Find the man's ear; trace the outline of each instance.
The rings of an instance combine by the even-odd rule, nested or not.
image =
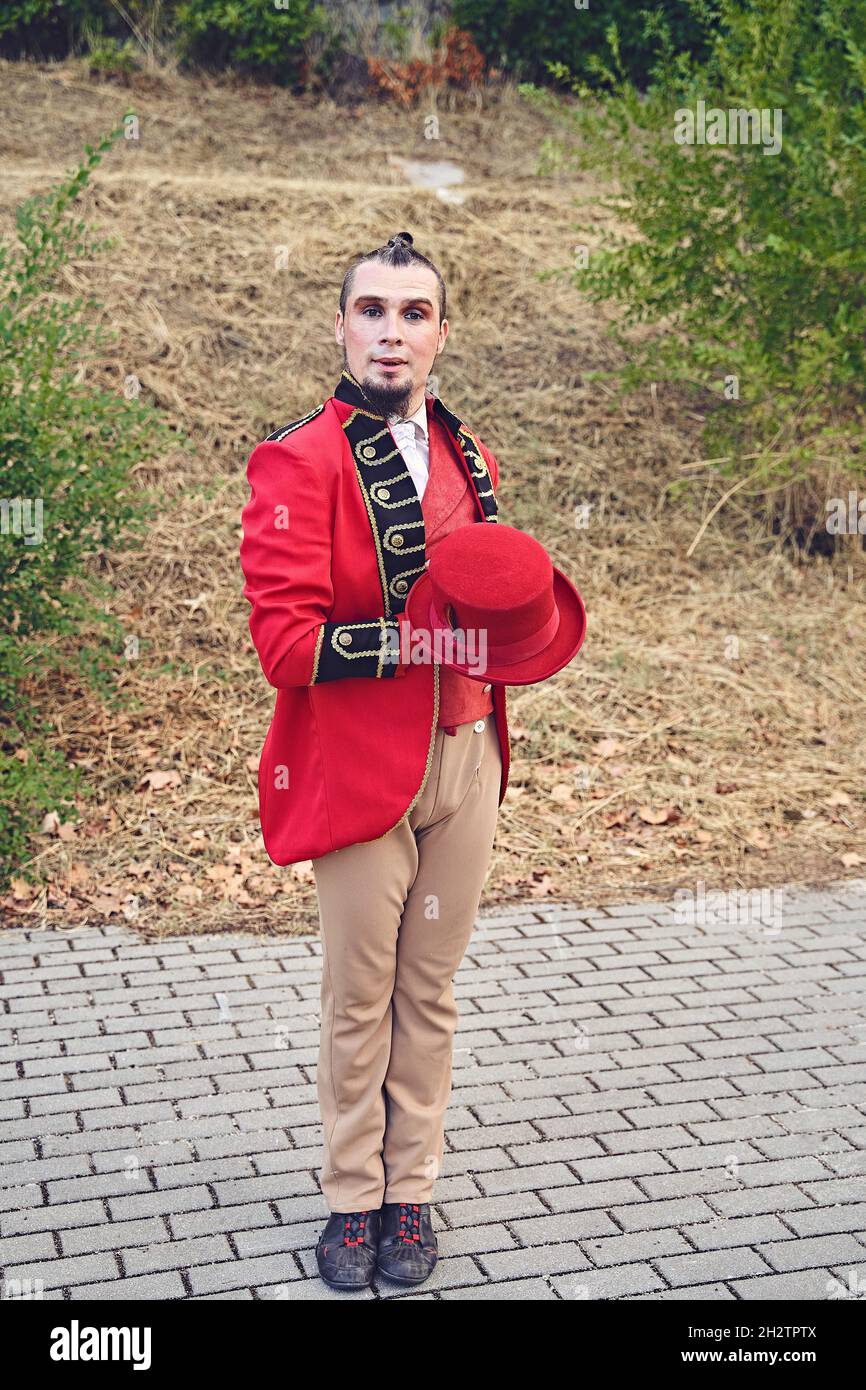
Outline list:
[[[335,318],[335,339],[340,346],[344,345],[344,322],[342,313],[338,309]]]

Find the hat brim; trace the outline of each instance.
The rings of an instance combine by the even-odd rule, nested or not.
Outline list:
[[[498,666],[490,662],[482,672],[477,666],[465,666],[443,657],[441,664],[446,665],[471,679],[484,683],[507,685],[527,685],[541,682],[568,665],[580,648],[586,634],[586,616],[584,604],[576,588],[562,572],[553,565],[553,595],[560,616],[558,628],[551,642],[539,652],[519,662]],[[412,628],[417,631],[431,631],[431,622],[429,612],[432,595],[432,580],[426,571],[411,588],[405,607],[405,612]],[[450,631],[446,623],[438,623],[435,627],[444,632]]]

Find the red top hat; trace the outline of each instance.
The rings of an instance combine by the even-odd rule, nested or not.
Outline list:
[[[429,634],[435,651],[438,647],[442,662],[474,680],[505,685],[535,684],[548,678],[570,662],[582,644],[586,628],[585,607],[574,585],[551,561],[544,547],[527,533],[499,522],[460,526],[443,538],[434,549],[426,571],[411,588],[404,611],[413,630]]]

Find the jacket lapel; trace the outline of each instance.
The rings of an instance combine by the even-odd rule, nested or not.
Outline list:
[[[385,618],[401,613],[412,585],[425,568],[426,557],[426,534],[424,517],[415,484],[396,445],[385,416],[375,411],[354,376],[345,368],[333,395],[353,407],[342,426],[351,450],[357,479],[371,528],[377,557]],[[478,444],[468,429],[435,397],[431,408],[455,441],[484,521],[498,521],[493,486]]]

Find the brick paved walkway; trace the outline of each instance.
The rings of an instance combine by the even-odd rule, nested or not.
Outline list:
[[[866,880],[814,892],[784,889],[780,929],[743,919],[691,924],[669,902],[587,909],[542,906],[482,916],[455,985],[461,1008],[444,1170],[437,1183],[434,1216],[443,1258],[431,1279],[411,1296],[384,1282],[362,1297],[577,1299],[822,1299],[866,1295]],[[42,1290],[43,1298],[341,1299],[318,1279],[313,1250],[326,1211],[317,1183],[320,1136],[315,1085],[320,965],[318,938],[201,937],[141,945],[132,931],[110,928],[64,932],[11,929],[0,935],[0,1294]]]

